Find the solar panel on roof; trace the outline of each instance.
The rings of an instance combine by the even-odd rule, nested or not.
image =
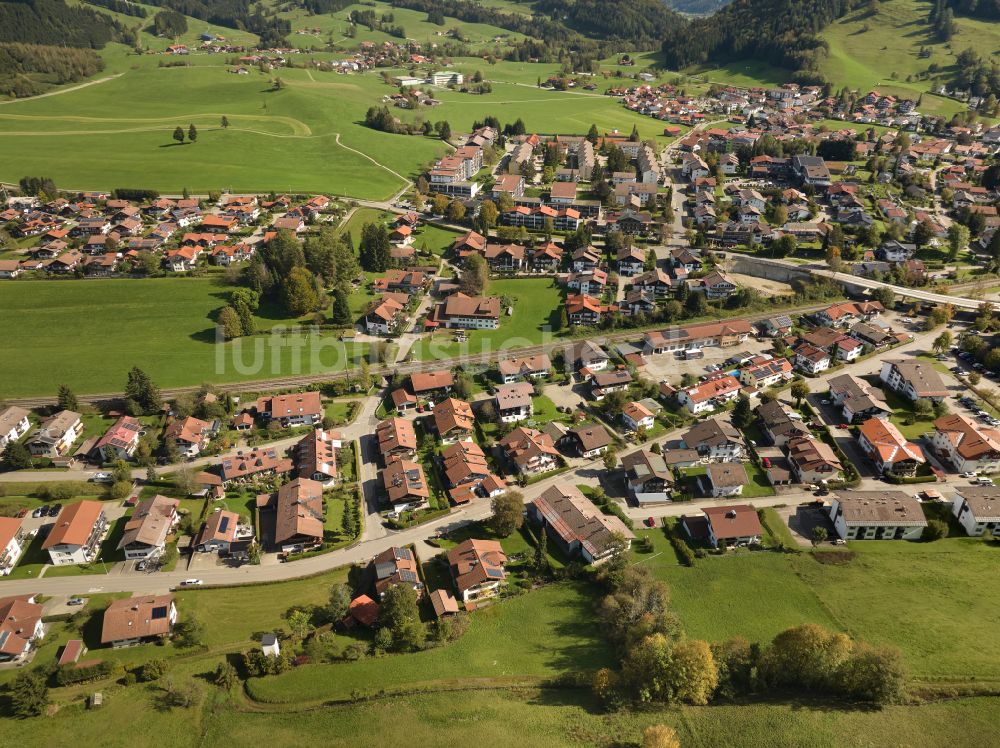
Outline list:
[[[227,531],[229,522],[230,522],[230,517],[223,517],[220,522],[219,532],[224,533]]]
[[[407,582],[414,582],[418,581],[418,577],[413,571],[409,570],[400,570],[399,575],[401,580]]]
[[[486,573],[488,577],[493,578],[499,579],[503,577],[503,573],[498,569],[488,568],[490,569],[486,569]]]
[[[162,619],[167,617],[167,606],[160,606],[159,607],[153,608],[151,616],[152,620]]]

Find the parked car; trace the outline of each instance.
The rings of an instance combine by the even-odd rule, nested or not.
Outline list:
[[[66,604],[69,606],[78,606],[83,605],[87,602],[84,598],[75,596],[68,599]]]
[[[28,510],[27,508],[23,508],[17,513],[17,518],[23,518],[28,515]]]
[[[762,460],[763,466],[764,468],[769,469],[772,467],[771,461],[769,457],[764,457]]]
[[[191,578],[193,579],[187,579],[181,582],[180,585],[182,587],[199,586],[203,585],[203,580],[197,579]]]
[[[51,506],[48,511],[48,517],[57,517],[62,508],[62,505],[57,503]]]
[[[821,404],[825,406],[829,406],[833,404],[831,400],[829,399],[823,399],[822,401],[821,399]]]
[[[107,472],[98,472],[90,479],[92,482],[101,483],[112,483],[114,479],[112,474]]]
[[[651,517],[648,517],[644,522],[646,526],[652,528],[656,526],[656,522],[655,518]]]

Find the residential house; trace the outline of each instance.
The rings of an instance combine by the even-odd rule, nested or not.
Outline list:
[[[606,316],[615,310],[615,305],[602,305],[598,299],[584,294],[569,295],[565,302],[568,321],[573,326],[598,326]]]
[[[126,560],[145,560],[161,555],[165,550],[167,538],[173,528],[179,521],[178,508],[181,500],[159,495],[139,502],[125,524],[124,533],[116,549],[124,552]]]
[[[713,270],[700,279],[687,281],[689,286],[693,291],[703,292],[708,300],[723,299],[727,299],[735,293],[738,288],[737,284],[721,271]]]
[[[809,435],[809,428],[804,424],[801,416],[783,403],[777,400],[772,400],[757,407],[756,412],[762,432],[770,444],[780,447],[785,446],[790,440]]]
[[[888,472],[901,476],[914,476],[918,468],[926,462],[920,447],[916,444],[907,440],[892,422],[878,418],[871,418],[861,424],[858,436],[859,445],[865,453],[874,463],[880,474]]]
[[[762,390],[789,380],[794,376],[793,363],[786,358],[775,358],[748,366],[740,370],[740,384]]]
[[[324,541],[324,516],[323,485],[308,478],[296,478],[281,486],[276,493],[257,496],[257,506],[260,511],[274,511],[274,528],[273,545],[284,552],[294,552],[317,547]]]
[[[507,458],[513,466],[516,472],[526,475],[533,475],[549,471],[558,467],[560,457],[552,438],[549,434],[534,429],[518,426],[500,440],[499,445]]]
[[[443,443],[448,444],[458,441],[472,441],[475,419],[471,406],[466,402],[453,398],[449,398],[436,405],[433,411],[433,420],[436,432]]]
[[[367,333],[371,335],[394,335],[407,319],[406,308],[409,298],[406,294],[385,292],[381,297],[370,302],[362,320]]]
[[[484,451],[473,441],[460,441],[442,448],[440,458],[440,466],[451,501],[457,504],[466,504],[481,494],[490,497],[504,491],[506,487],[502,480],[490,471]]]
[[[835,479],[843,469],[842,464],[831,446],[809,435],[794,437],[787,442],[788,458],[793,474],[799,483],[817,483],[821,481]]]
[[[627,244],[619,249],[616,254],[616,260],[619,276],[629,277],[643,273],[645,269],[645,252],[640,248],[631,244]]]
[[[620,368],[610,370],[595,372],[591,379],[591,393],[595,400],[600,401],[608,394],[615,392],[626,392],[633,382],[633,378],[627,369]]]
[[[737,398],[742,388],[741,382],[731,375],[725,374],[677,391],[676,397],[678,402],[690,412],[695,415],[721,407],[730,401]]]
[[[936,419],[933,423],[935,431],[928,436],[934,452],[947,459],[957,472],[975,472],[992,473],[1000,470],[1000,429],[980,427],[964,415],[958,414],[949,414]]]
[[[430,322],[448,328],[483,329],[498,329],[501,311],[501,301],[499,297],[470,297],[460,292],[449,296],[435,308],[434,314]]]
[[[99,454],[106,463],[115,460],[128,460],[135,454],[135,450],[139,447],[139,440],[143,437],[140,433],[143,429],[142,424],[130,416],[122,416],[107,430],[94,446],[94,451]]]
[[[548,355],[543,353],[534,356],[510,359],[503,359],[498,362],[498,369],[504,384],[509,384],[524,378],[535,379],[547,377],[552,373],[552,364]]]
[[[625,472],[626,487],[631,498],[641,506],[669,502],[674,481],[673,475],[662,455],[643,449],[621,457],[621,465]]]
[[[708,461],[742,461],[746,453],[746,446],[743,436],[730,422],[715,418],[699,422],[681,436],[681,448],[695,450],[702,459]]]
[[[903,491],[857,491],[850,493],[836,494],[830,503],[829,515],[838,537],[844,540],[919,539],[927,523],[918,500]]]
[[[644,429],[651,429],[655,425],[655,421],[653,412],[640,402],[633,401],[625,404],[622,410],[622,421],[627,428],[636,431],[641,428]]]
[[[177,611],[174,594],[149,595],[113,600],[104,611],[101,636],[101,644],[117,648],[137,645],[141,643],[165,639],[170,635],[177,620]]]
[[[464,603],[475,602],[496,596],[506,579],[505,565],[507,558],[499,542],[486,540],[468,539],[451,549],[447,556],[450,569],[458,593]]]
[[[732,506],[704,508],[700,517],[682,516],[680,521],[686,532],[693,540],[706,542],[713,547],[759,545],[763,531],[755,507],[748,505],[730,505]]]
[[[0,577],[9,575],[30,541],[30,537],[23,527],[23,519],[15,517],[0,517]]]
[[[952,513],[965,530],[969,536],[982,536],[986,531],[994,535],[1000,534],[1000,487],[961,486],[956,489],[956,493],[952,503]]]
[[[888,418],[892,411],[885,401],[883,391],[850,374],[842,374],[829,380],[831,402],[837,407],[841,408],[843,418],[846,423],[860,423],[872,418]]]
[[[495,397],[497,416],[501,423],[513,423],[530,418],[533,412],[533,404],[534,386],[528,382],[517,382],[509,384],[505,384],[498,387]]]
[[[34,456],[41,456],[58,457],[66,454],[82,432],[83,426],[80,414],[69,410],[62,410],[47,418],[32,435],[27,443],[28,450]]]
[[[395,457],[390,459],[380,475],[380,483],[387,495],[390,503],[396,511],[411,510],[422,508],[428,506],[429,490],[423,467],[418,463]]]
[[[191,458],[197,456],[208,444],[210,440],[217,430],[217,426],[212,422],[205,421],[191,416],[174,419],[166,428],[163,435],[165,440],[170,440],[176,445],[178,453],[185,458]]]
[[[30,428],[29,413],[27,409],[17,406],[9,406],[0,412],[0,452],[4,449],[8,443],[19,440]]]
[[[527,252],[524,246],[516,244],[487,244],[484,255],[491,271],[495,273],[514,273],[524,270],[526,263]]]
[[[317,429],[301,439],[294,448],[296,459],[296,471],[298,476],[316,481],[327,487],[335,484],[338,479],[337,449],[343,446],[339,432]]]
[[[381,422],[376,426],[375,435],[379,453],[386,464],[391,460],[400,458],[411,459],[416,455],[417,441],[413,421],[401,418],[391,418]]]
[[[0,598],[0,662],[15,663],[24,661],[38,641],[45,637],[45,627],[42,620],[43,614],[43,606],[37,603],[35,595],[29,594]]]
[[[708,465],[704,476],[699,479],[703,492],[708,496],[716,498],[722,498],[741,495],[743,490],[743,486],[749,482],[747,472],[741,463],[733,462],[721,462]]]
[[[47,551],[52,564],[58,566],[90,564],[96,559],[108,524],[102,502],[98,501],[85,500],[65,506],[60,512],[52,528],[42,544],[42,550]]]
[[[206,553],[216,552],[224,555],[229,553],[231,546],[236,542],[238,533],[239,515],[235,512],[224,510],[219,510],[210,514],[203,525],[195,541],[194,546],[196,551]]]
[[[611,438],[607,431],[603,426],[593,423],[587,423],[568,431],[562,440],[562,446],[580,457],[587,459],[593,459],[605,453],[610,446]]]
[[[447,395],[454,385],[454,376],[450,370],[437,370],[431,372],[411,374],[411,387],[415,396],[425,399],[437,398]]]
[[[416,556],[410,548],[392,547],[376,555],[371,562],[374,571],[376,591],[380,600],[389,588],[396,585],[403,585],[411,587],[419,598],[423,594],[424,586],[420,579],[418,562]]]
[[[271,447],[258,447],[246,452],[238,450],[236,456],[224,458],[219,467],[220,474],[224,486],[258,476],[283,475],[292,471],[293,467],[292,460],[280,456],[277,448]]]
[[[296,393],[259,398],[256,402],[256,413],[266,421],[276,420],[284,427],[302,425],[315,425],[321,422],[324,414],[320,393],[316,390],[302,393]]]
[[[864,344],[860,341],[852,337],[846,337],[839,340],[835,346],[835,356],[838,361],[849,362],[859,359],[864,351]]]
[[[617,516],[605,514],[599,509],[574,486],[569,484],[551,486],[527,506],[527,517],[548,535],[567,557],[580,556],[587,564],[596,564],[608,559],[617,553],[629,550],[635,535]]]
[[[940,376],[930,363],[920,361],[916,359],[898,359],[884,361],[880,372],[880,380],[895,391],[912,401],[924,398],[937,402],[944,400],[948,395],[948,391]]]
[[[593,372],[601,371],[607,368],[610,357],[596,344],[588,340],[582,340],[571,345],[565,352],[565,359],[573,368],[581,373],[585,379],[589,378]]]
[[[824,349],[820,348],[808,343],[804,343],[795,349],[795,367],[799,370],[812,375],[816,375],[830,368],[831,362],[830,354]]]

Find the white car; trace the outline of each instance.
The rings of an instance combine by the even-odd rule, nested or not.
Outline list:
[[[203,581],[200,579],[186,579],[179,584],[183,587],[195,586],[199,586],[203,585]]]
[[[91,479],[92,482],[101,483],[112,483],[114,479],[112,474],[107,472],[97,472]]]

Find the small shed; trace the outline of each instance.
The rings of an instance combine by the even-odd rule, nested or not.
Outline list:
[[[278,657],[280,654],[280,647],[277,636],[272,633],[267,633],[262,636],[261,643],[262,652],[266,656]]]

